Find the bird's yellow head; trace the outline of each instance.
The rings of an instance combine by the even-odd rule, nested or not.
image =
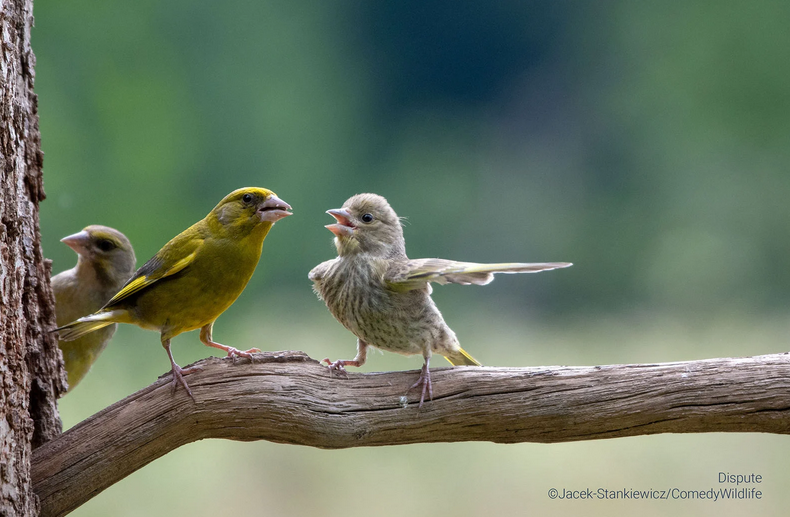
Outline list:
[[[384,257],[388,257],[405,254],[405,244],[400,219],[384,197],[374,194],[367,193],[356,195],[348,199],[340,209],[334,209],[326,211],[335,218],[337,222],[326,226],[335,236],[334,241],[340,256],[358,253],[368,253]]]
[[[85,267],[92,267],[100,277],[121,277],[128,278],[135,271],[136,258],[131,243],[124,234],[110,227],[98,225],[91,225],[77,233],[66,237],[60,240],[78,253],[78,268]]]
[[[258,228],[263,228],[266,232],[277,221],[292,214],[290,205],[277,197],[275,193],[267,189],[254,187],[248,187],[233,191],[220,201],[207,218],[210,224],[217,223],[227,232],[231,234],[247,234]]]

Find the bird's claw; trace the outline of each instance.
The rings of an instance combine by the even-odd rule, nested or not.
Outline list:
[[[340,360],[333,362],[328,358],[324,358],[322,362],[327,364],[331,377],[333,373],[335,373],[342,377],[347,378],[348,374],[344,366],[344,361]]]
[[[431,401],[433,400],[432,393],[432,385],[429,370],[423,365],[420,376],[417,382],[412,385],[409,389],[413,389],[417,387],[422,386],[419,408],[423,406],[426,393],[427,392]]]
[[[199,371],[202,371],[202,367],[194,366],[187,368],[182,368],[175,364],[172,369],[173,379],[171,383],[173,392],[177,391],[178,384],[182,385],[192,400],[196,403],[196,400],[189,386],[183,376]]]
[[[257,348],[252,348],[245,351],[240,350],[233,347],[227,347],[227,357],[231,357],[234,364],[236,363],[236,358],[239,357],[249,358],[254,363],[254,358],[253,354],[262,352]]]

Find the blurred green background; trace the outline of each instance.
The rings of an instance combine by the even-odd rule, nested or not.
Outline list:
[[[790,349],[789,203],[790,115],[790,4],[783,2],[589,2],[388,0],[375,2],[152,0],[36,1],[34,39],[47,198],[40,211],[45,250],[57,273],[74,265],[75,255],[57,240],[94,222],[119,228],[132,240],[140,265],[174,235],[202,217],[228,192],[242,186],[265,186],[293,205],[296,214],[278,224],[266,240],[262,261],[246,291],[215,325],[215,337],[225,344],[269,350],[300,349],[317,358],[352,358],[356,339],[335,322],[313,294],[306,276],[311,266],[335,256],[325,212],[359,191],[380,192],[408,222],[405,231],[411,257],[437,256],[474,261],[573,261],[569,270],[501,278],[487,287],[440,286],[434,296],[466,349],[484,364],[504,366],[654,362],[782,352]],[[265,443],[202,442],[179,449],[115,485],[76,511],[73,515],[389,515],[572,514],[785,515],[789,503],[788,440],[774,435],[670,435],[554,445],[451,444],[327,451]],[[90,374],[60,405],[66,428],[146,385],[169,368],[156,334],[124,325]],[[762,474],[764,500],[733,502],[646,501],[570,502],[548,500],[549,488],[716,488],[718,471]],[[174,339],[174,356],[182,366],[211,354],[193,332]],[[362,371],[417,369],[422,359],[373,354]]]

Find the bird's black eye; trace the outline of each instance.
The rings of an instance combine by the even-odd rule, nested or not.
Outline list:
[[[115,246],[110,240],[104,239],[100,239],[97,243],[98,248],[103,252],[107,252],[115,248]]]
[[[368,212],[361,217],[361,220],[365,223],[369,223],[373,221],[374,220],[374,216]]]
[[[243,195],[242,199],[244,203],[248,204],[252,202],[253,198],[252,194],[247,193]]]

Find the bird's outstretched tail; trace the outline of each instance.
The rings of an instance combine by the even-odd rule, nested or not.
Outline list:
[[[100,312],[86,316],[68,324],[53,330],[53,332],[57,332],[59,340],[66,341],[71,341],[79,338],[87,334],[115,323],[113,311],[108,312]]]
[[[445,358],[454,366],[461,366],[465,365],[470,366],[482,366],[481,364],[464,350],[460,347],[457,351],[450,355],[446,355]]]

